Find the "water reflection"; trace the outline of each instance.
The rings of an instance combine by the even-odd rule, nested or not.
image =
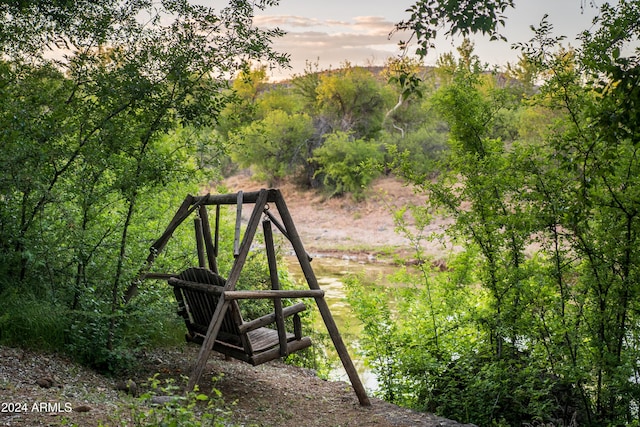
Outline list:
[[[345,277],[356,274],[364,284],[388,285],[387,276],[394,272],[395,267],[391,265],[366,263],[345,259],[325,258],[319,257],[313,259],[312,266],[320,286],[325,292],[325,298],[362,381],[367,389],[371,391],[377,390],[378,382],[372,371],[367,368],[359,353],[358,347],[363,325],[357,320],[352,308],[346,300]],[[329,346],[329,348],[323,349],[330,361],[332,369],[329,375],[330,379],[350,382],[333,346]],[[296,280],[304,283],[304,278],[296,258],[292,257],[286,259],[289,271]],[[318,331],[326,332],[326,327],[319,315],[315,326]]]

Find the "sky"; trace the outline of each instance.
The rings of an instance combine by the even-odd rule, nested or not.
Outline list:
[[[353,65],[384,65],[386,58],[399,55],[398,42],[407,38],[396,35],[389,39],[389,33],[394,29],[394,24],[409,16],[406,11],[416,0],[280,0],[279,5],[259,12],[253,21],[257,27],[278,27],[286,31],[286,35],[274,42],[275,49],[290,54],[291,69],[271,70],[270,79],[274,81],[285,79],[293,75],[303,73],[307,63],[317,63],[319,70],[340,68],[347,61]],[[508,19],[504,31],[509,42],[491,41],[478,36],[473,39],[481,61],[492,65],[503,66],[517,61],[518,52],[511,48],[513,43],[528,41],[533,35],[530,26],[538,24],[545,14],[549,15],[548,21],[554,26],[555,34],[568,36],[564,44],[577,45],[576,34],[589,28],[598,9],[590,4],[602,4],[603,0],[515,0],[515,7],[507,12]],[[448,52],[454,52],[461,40],[441,39],[436,41],[436,49],[429,52],[424,62],[428,65],[433,65],[439,56]],[[219,9],[225,3],[219,0],[204,0],[201,2]]]

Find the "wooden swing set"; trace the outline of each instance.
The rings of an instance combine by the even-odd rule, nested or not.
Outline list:
[[[299,313],[307,308],[302,302],[284,308],[282,298],[313,298],[359,401],[361,406],[370,406],[370,401],[336,325],[310,263],[312,258],[305,251],[281,192],[277,189],[264,189],[254,192],[241,192],[223,195],[187,196],[163,234],[152,246],[147,262],[147,269],[166,245],[177,227],[194,212],[195,235],[199,266],[190,268],[178,274],[145,273],[140,279],[166,279],[173,288],[178,305],[178,312],[184,319],[187,329],[187,340],[201,345],[197,360],[189,378],[188,389],[192,390],[201,377],[211,349],[255,366],[311,346],[310,337],[303,337]],[[235,290],[261,219],[271,285],[271,290]],[[280,290],[273,234],[273,224],[291,244],[308,285],[308,290]],[[234,262],[226,280],[219,275],[217,261],[219,247],[220,205],[236,205],[236,218],[233,248]],[[270,299],[273,303],[273,312],[249,321],[242,319],[238,300]],[[254,205],[241,241],[241,222],[243,205]],[[207,206],[215,206],[215,225],[212,233]],[[287,332],[285,319],[292,317],[293,333]],[[271,205],[275,205],[279,218],[274,213]],[[266,327],[275,324],[275,329]]]

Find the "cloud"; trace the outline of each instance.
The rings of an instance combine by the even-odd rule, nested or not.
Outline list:
[[[384,35],[388,35],[393,29],[396,24],[381,17],[375,16],[359,16],[354,18],[354,28],[358,30],[363,30],[372,33]]]
[[[254,24],[259,27],[276,27],[303,28],[319,26],[324,26],[326,25],[325,21],[318,20],[318,19],[299,16],[287,15],[259,15],[254,18]]]
[[[398,43],[400,38],[396,36],[389,40],[389,33],[394,29],[394,23],[384,18],[376,16],[357,16],[348,21],[338,20],[325,20],[289,15],[264,15],[255,17],[255,24],[259,27],[279,27],[288,33],[284,36],[274,41],[274,49],[290,54],[292,70],[287,70],[276,73],[271,78],[278,79],[286,78],[293,74],[300,74],[304,72],[307,63],[317,63],[320,70],[338,68],[346,62],[356,65],[383,65],[388,57],[399,54]]]
[[[254,23],[259,27],[280,27],[285,30],[296,31],[302,28],[323,28],[330,32],[340,29],[344,31],[355,33],[362,32],[381,34],[387,35],[394,27],[394,23],[384,18],[377,16],[356,16],[351,21],[339,20],[323,20],[301,16],[287,15],[259,15],[254,18]]]

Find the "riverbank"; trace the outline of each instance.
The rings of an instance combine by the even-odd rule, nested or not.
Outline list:
[[[365,262],[395,262],[400,259],[410,263],[414,255],[413,243],[409,238],[396,230],[393,213],[408,205],[423,205],[427,197],[415,193],[414,189],[406,185],[399,179],[392,176],[385,176],[376,180],[368,191],[365,200],[356,202],[350,196],[330,198],[318,190],[303,190],[288,181],[277,186],[281,191],[306,250],[313,258],[322,257],[337,258]],[[226,179],[221,183],[229,192],[246,191],[254,191],[268,187],[266,183],[256,181],[246,174],[241,174]],[[447,250],[441,241],[430,241],[422,240],[420,245],[425,254],[433,259],[434,263],[441,263]],[[425,232],[438,232],[446,224],[446,220],[435,218]],[[410,215],[406,213],[404,217],[412,234],[417,231]]]
[[[145,381],[156,373],[161,380],[170,380],[180,386],[197,358],[198,347],[186,346],[142,352],[138,356],[139,367],[126,378],[107,378],[76,364],[62,356],[0,346],[0,404],[25,404],[28,411],[0,411],[0,426],[49,426],[68,425],[91,426],[112,426],[135,425],[130,422],[132,407],[142,411],[150,409],[149,403],[117,390],[119,381],[130,379],[137,384],[137,395],[148,391]],[[371,407],[361,407],[350,385],[341,381],[326,381],[319,378],[312,371],[275,362],[256,367],[243,363],[225,360],[212,352],[199,385],[201,391],[213,397],[219,390],[228,408],[230,421],[235,425],[267,427],[330,426],[387,427],[396,426],[459,427],[463,424],[425,413],[419,413],[373,398]],[[279,185],[307,252],[316,258],[342,259],[356,262],[379,263],[393,263],[398,257],[409,261],[413,250],[411,241],[394,230],[393,211],[409,203],[423,203],[424,199],[416,195],[396,178],[387,177],[377,180],[365,202],[354,203],[350,198],[328,198],[318,192],[301,190],[290,184]],[[267,186],[242,175],[225,180],[224,184],[229,192],[258,190]],[[426,252],[438,260],[444,249],[439,243],[423,242]],[[32,411],[34,405],[44,404],[49,411]],[[441,221],[431,224],[436,229],[445,223]]]

